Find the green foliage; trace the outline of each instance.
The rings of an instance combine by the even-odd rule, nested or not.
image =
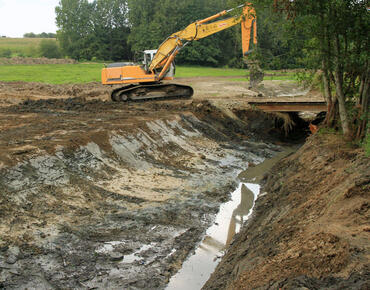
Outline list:
[[[367,157],[370,157],[370,134],[368,134],[370,133],[366,134],[366,136],[363,142],[363,146]]]
[[[0,56],[5,57],[21,56],[26,57],[39,57],[39,50],[40,42],[45,39],[37,38],[0,38]],[[49,41],[57,41],[54,39],[49,39]],[[5,55],[3,54],[5,50]],[[10,50],[10,55],[8,54]]]
[[[54,41],[45,39],[40,42],[39,49],[40,56],[48,58],[60,58],[61,56],[61,55],[58,44]]]
[[[56,8],[56,21],[59,28],[57,35],[63,54],[78,60],[84,59],[89,60],[93,58],[105,60],[127,60],[132,59],[133,54],[148,49],[155,49],[170,35],[183,29],[194,21],[208,17],[225,9],[235,6],[235,1],[225,0],[180,0],[176,1],[168,0],[97,0],[93,1],[81,0],[61,0]],[[258,13],[259,48],[258,52],[263,67],[267,69],[295,68],[302,67],[301,57],[302,51],[294,40],[297,35],[289,37],[284,32],[284,20],[270,12],[261,9]],[[244,65],[241,50],[241,34],[239,25],[190,44],[181,51],[176,58],[176,63],[197,65],[243,67]]]
[[[25,38],[56,38],[56,34],[54,33],[47,33],[43,32],[39,34],[36,34],[32,32],[28,33],[26,33],[22,36]]]
[[[325,99],[330,103],[327,122],[333,126],[337,125],[334,117],[339,114],[343,133],[346,139],[350,139],[354,137],[360,138],[364,136],[367,121],[360,120],[361,113],[367,114],[369,110],[369,78],[370,74],[369,63],[370,56],[368,31],[370,26],[370,19],[367,7],[368,1],[361,0],[357,1],[329,0],[325,1],[287,0],[251,0],[257,9],[264,7],[269,11],[285,20],[287,30],[293,38],[293,44],[303,52],[302,62],[306,68],[323,71],[321,80]]]
[[[61,0],[59,4],[56,8],[56,21],[59,28],[57,33],[57,37],[60,42],[63,54],[78,60],[89,60],[95,57],[99,59],[110,60],[116,60],[129,59],[131,55],[129,46],[127,44],[128,35],[130,31],[127,19],[127,14],[128,8],[125,0],[96,0],[92,2],[85,0]]]
[[[227,8],[227,1],[205,0],[180,0],[175,2],[168,0],[128,0],[129,12],[129,21],[132,26],[129,42],[133,51],[142,51],[146,49],[155,49],[169,36],[174,33],[183,29],[196,20],[203,19],[223,10]],[[236,55],[241,55],[241,46],[238,47],[236,37],[240,37],[235,29],[229,29],[201,40],[193,42],[182,50],[176,58],[176,62],[182,64],[190,64],[220,66],[228,64],[231,59],[235,64]],[[242,63],[240,57],[238,62]]]
[[[0,57],[10,58],[12,54],[12,51],[9,49],[5,49],[1,51],[0,52]]]
[[[61,0],[55,10],[56,14],[56,22],[59,29],[57,32],[57,37],[60,43],[63,54],[75,59],[79,60],[83,58],[88,59],[92,57],[90,46],[91,34],[92,28],[90,16],[92,13],[92,5],[86,0]]]
[[[334,129],[336,128],[325,127],[321,127],[320,129],[319,127],[318,134],[323,135],[336,135],[340,133],[336,130]]]

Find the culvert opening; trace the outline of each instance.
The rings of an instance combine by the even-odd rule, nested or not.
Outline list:
[[[305,139],[312,133],[310,124],[317,126],[325,119],[325,112],[318,113],[302,112],[279,112],[267,113],[257,110],[234,110],[235,115],[245,122],[249,131],[255,133],[259,138],[263,138],[263,140],[275,142],[278,141],[286,143],[303,143]]]

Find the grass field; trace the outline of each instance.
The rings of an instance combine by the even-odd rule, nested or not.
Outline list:
[[[73,83],[84,83],[100,81],[100,74],[103,64],[99,63],[81,63],[77,64],[63,64],[41,65],[0,65],[0,81],[15,81],[38,82],[54,84]],[[242,76],[244,75],[248,75],[248,71],[244,69],[235,69],[217,68],[199,67],[177,66],[176,73],[176,77],[222,77],[220,76],[235,77],[228,80],[235,81],[244,81],[247,79]],[[268,76],[265,77],[266,80],[294,80],[295,78],[294,73],[290,72],[286,73],[279,72],[267,71]]]
[[[0,81],[16,81],[37,82],[54,84],[73,83],[85,83],[97,81],[100,81],[100,72],[104,65],[100,64],[87,64],[82,63],[78,64],[58,64],[36,65],[0,65]]]
[[[10,51],[12,57],[13,56],[36,57],[38,56],[38,50],[39,44],[43,38],[0,38],[0,56],[2,56],[5,51]]]

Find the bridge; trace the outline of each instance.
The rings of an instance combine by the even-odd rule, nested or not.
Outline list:
[[[249,106],[250,105],[266,112],[299,112],[303,111],[318,112],[323,112],[327,111],[327,105],[325,102],[321,101],[317,101],[315,102],[249,102]]]

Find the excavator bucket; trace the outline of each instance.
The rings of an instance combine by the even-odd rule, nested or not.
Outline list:
[[[253,48],[257,43],[257,28],[256,15],[255,11],[250,4],[247,4],[243,9],[244,18],[242,22],[241,21],[242,41],[242,45],[243,55],[247,55],[251,53],[253,49]],[[251,45],[252,40],[253,41],[253,45]]]

